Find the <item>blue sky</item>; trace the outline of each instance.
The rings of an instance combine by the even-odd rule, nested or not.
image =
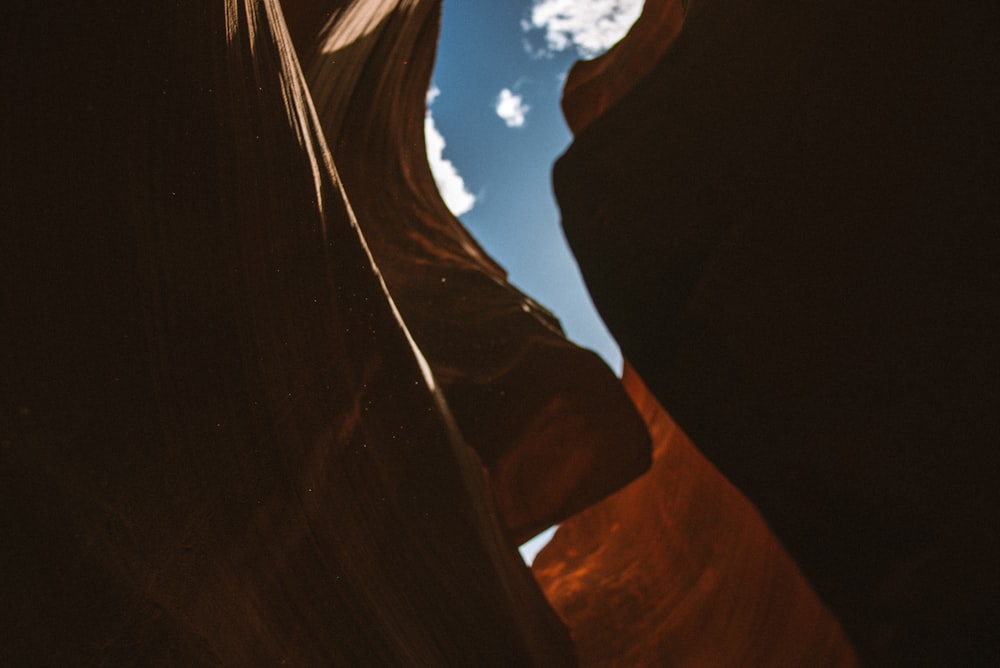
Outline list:
[[[621,38],[641,8],[642,0],[529,0],[494,2],[479,0],[444,0],[441,38],[429,102],[428,151],[446,201],[485,248],[508,270],[512,282],[557,315],[570,338],[602,355],[617,373],[622,365],[619,351],[594,311],[559,226],[559,214],[551,192],[551,165],[572,139],[559,108],[562,83],[571,64],[581,57],[593,57]]]
[[[642,0],[526,0],[495,2],[480,0],[444,0],[442,27],[425,128],[430,162],[444,199],[486,250],[508,270],[511,282],[555,313],[570,339],[599,353],[617,373],[621,368],[620,352],[595,312],[559,226],[559,214],[551,190],[551,164],[572,140],[558,105],[566,71],[576,59],[598,55],[623,36],[642,8]],[[546,534],[521,549],[528,562],[547,539]]]

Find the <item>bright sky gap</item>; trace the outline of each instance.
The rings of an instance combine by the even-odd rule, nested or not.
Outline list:
[[[445,203],[496,260],[508,270],[511,282],[557,314],[570,340],[599,353],[618,374],[623,364],[619,350],[596,313],[559,226],[559,213],[551,192],[551,166],[571,140],[559,107],[562,82],[575,59],[597,57],[621,39],[641,13],[643,0],[520,0],[503,3],[484,3],[467,0],[444,0],[442,27],[433,82],[427,96],[425,135],[429,165]],[[529,565],[555,529],[550,529],[520,547],[522,556]]]

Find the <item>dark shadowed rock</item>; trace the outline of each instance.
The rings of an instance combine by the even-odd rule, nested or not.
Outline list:
[[[334,170],[276,0],[234,0],[225,2],[91,3],[84,8],[39,4],[5,10],[3,32],[2,259],[0,263],[0,577],[0,663],[11,666],[386,665],[561,665],[573,662],[568,637],[518,557],[496,512],[482,468],[453,423],[434,379],[389,297]]]
[[[569,128],[575,134],[598,118],[649,73],[680,32],[686,15],[690,9],[691,0],[645,0],[641,15],[625,37],[599,58],[577,61],[571,69],[563,89],[562,109]]]
[[[625,355],[699,449],[754,502],[871,665],[988,665],[996,662],[1000,560],[998,504],[997,279],[997,68],[995,11],[983,1],[952,11],[924,1],[901,8],[884,2],[699,1],[675,41],[641,81],[611,104],[582,92],[567,100],[567,117],[589,117],[588,104],[607,109],[583,128],[554,171],[564,228],[594,299]]]

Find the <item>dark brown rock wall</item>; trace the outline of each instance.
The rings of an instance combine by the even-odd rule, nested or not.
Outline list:
[[[578,348],[565,340],[556,318],[507,283],[504,271],[484,252],[446,208],[433,181],[422,142],[426,102],[440,20],[440,2],[359,2],[327,2],[327,23],[295,19],[299,15],[319,16],[315,3],[285,2],[300,32],[294,35],[316,107],[349,199],[397,306],[436,375],[464,436],[488,466],[500,510],[516,538],[524,539],[594,502],[631,480],[649,466],[648,434],[617,379],[595,354]]]
[[[500,525],[480,465],[455,428],[438,389],[388,296],[330,161],[277,4],[273,0],[90,4],[86,6],[20,5],[4,10],[2,87],[2,131],[0,303],[0,664],[13,666],[128,665],[559,665],[571,662],[572,648]]]
[[[614,104],[648,74],[677,37],[692,3],[681,0],[645,0],[641,15],[625,37],[599,58],[578,61],[572,67],[563,89],[562,102],[563,113],[572,132],[577,134]]]
[[[1000,576],[997,393],[997,172],[995,11],[982,1],[951,11],[925,1],[899,8],[883,2],[703,2],[647,76],[584,128],[555,169],[555,183],[566,231],[594,299],[626,356],[698,448],[754,502],[852,638],[864,660],[875,665],[987,665],[997,660],[995,633]],[[605,104],[581,94],[569,105]]]

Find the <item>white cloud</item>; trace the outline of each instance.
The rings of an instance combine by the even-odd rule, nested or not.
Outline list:
[[[476,198],[467,190],[463,179],[453,163],[442,156],[446,143],[443,137],[436,127],[430,110],[426,111],[424,127],[426,150],[431,171],[440,193],[445,203],[454,215],[459,216],[471,210],[475,204]],[[432,102],[441,91],[433,86],[427,95],[428,103]]]
[[[642,12],[643,0],[533,0],[530,17],[522,21],[522,28],[529,37],[534,33],[543,32],[544,46],[538,47],[526,41],[526,45],[535,55],[545,55],[574,48],[581,57],[593,58],[607,50],[625,35]]]
[[[495,109],[498,116],[505,121],[508,127],[522,127],[525,122],[525,115],[530,110],[530,106],[524,103],[522,96],[514,94],[509,88],[503,88],[497,98]]]

